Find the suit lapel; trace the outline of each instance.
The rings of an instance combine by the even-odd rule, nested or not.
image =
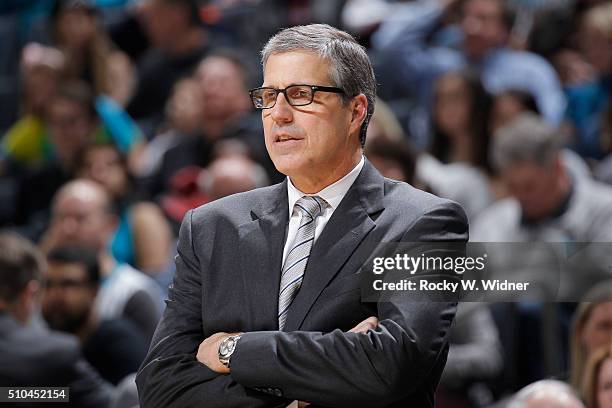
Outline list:
[[[384,179],[367,160],[359,176],[331,217],[312,249],[302,285],[289,310],[284,330],[289,331],[298,330],[302,324],[307,314],[325,287],[329,284],[365,237],[376,225],[370,215],[383,210],[382,201]]]
[[[288,218],[287,186],[285,181],[277,186],[270,196],[261,199],[271,206],[263,211],[255,209],[252,212],[253,221],[244,224],[239,227],[239,233],[238,254],[244,279],[249,290],[249,298],[253,300],[253,306],[248,309],[258,312],[252,314],[253,326],[261,330],[278,330],[278,322],[277,315],[281,265]]]

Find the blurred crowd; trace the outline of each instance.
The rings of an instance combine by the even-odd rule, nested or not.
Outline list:
[[[57,366],[74,385],[76,407],[135,407],[133,377],[144,357],[164,305],[163,300],[173,276],[176,237],[182,218],[189,209],[228,195],[283,181],[266,153],[260,115],[253,107],[247,90],[262,84],[258,51],[278,28],[319,21],[349,31],[366,47],[375,67],[379,98],[368,132],[364,154],[383,174],[461,203],[470,219],[470,240],[478,242],[511,242],[612,243],[612,1],[601,0],[5,0],[0,3],[0,335],[0,385],[47,385]],[[612,290],[609,251],[602,251],[598,266],[577,273],[575,293],[583,302],[461,303],[452,334],[448,362],[437,395],[438,407],[612,407]],[[32,362],[46,353],[54,356],[46,372]],[[44,348],[36,344],[43,331],[49,340]]]

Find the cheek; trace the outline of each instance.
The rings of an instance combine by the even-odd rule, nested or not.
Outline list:
[[[127,177],[123,172],[121,169],[117,168],[110,171],[108,179],[109,179],[109,183],[112,187],[116,188],[121,187],[127,182]]]
[[[586,350],[587,356],[596,349],[598,345],[602,343],[602,337],[600,333],[592,327],[585,327],[582,337],[582,343]]]
[[[469,121],[469,101],[465,101],[458,104],[456,106],[456,117],[458,122],[462,125],[466,125]]]
[[[603,408],[611,408],[612,406],[612,385],[608,384],[604,389],[599,392],[600,396],[602,405],[600,406]],[[612,379],[608,379],[608,381],[612,381]],[[606,404],[608,405],[604,405],[604,403]]]

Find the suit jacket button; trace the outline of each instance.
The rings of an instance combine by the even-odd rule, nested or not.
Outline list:
[[[274,395],[278,397],[282,397],[283,394],[281,390],[277,388],[275,388],[274,391]]]

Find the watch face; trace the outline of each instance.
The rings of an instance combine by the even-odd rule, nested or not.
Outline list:
[[[232,337],[229,338],[221,342],[219,349],[219,354],[222,356],[226,356],[232,352],[235,346],[235,339]]]

